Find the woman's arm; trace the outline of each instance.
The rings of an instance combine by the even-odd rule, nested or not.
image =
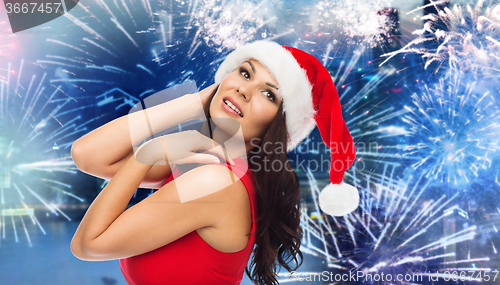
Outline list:
[[[138,163],[133,155],[111,180],[94,201],[87,211],[78,228],[71,243],[71,251],[79,259],[99,261],[125,258],[151,251],[171,242],[197,229],[209,226],[216,228],[233,216],[228,214],[241,210],[241,206],[245,201],[242,197],[248,198],[243,183],[234,183],[234,174],[227,167],[220,165],[205,165],[192,170],[177,178],[175,183],[169,183],[139,203],[124,211],[131,197],[151,166]],[[180,184],[193,191],[199,191],[213,193],[189,202],[181,203],[177,191],[176,184]]]
[[[154,134],[189,120],[203,118],[203,110],[200,99],[200,94],[213,86],[206,89],[199,93],[186,95],[144,110],[120,117],[94,130],[75,141],[70,152],[75,164],[81,171],[108,180],[116,174],[133,155],[133,146],[137,145],[150,136],[150,128]],[[139,187],[148,188],[159,188],[171,171],[170,166],[166,165],[155,165],[149,169]]]

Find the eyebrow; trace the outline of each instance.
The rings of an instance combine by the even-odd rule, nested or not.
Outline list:
[[[276,89],[277,90],[279,90],[279,88],[273,84],[268,82],[266,82],[267,85]]]
[[[252,70],[255,75],[256,71],[256,70],[253,64],[254,63],[252,63],[248,60],[246,61],[244,62],[246,62],[250,65]]]
[[[254,74],[257,73],[255,67],[252,62],[251,62],[248,60],[244,62],[248,63],[250,65],[252,70]],[[273,84],[268,82],[266,82],[267,85],[276,89],[277,90],[279,90],[279,88]]]

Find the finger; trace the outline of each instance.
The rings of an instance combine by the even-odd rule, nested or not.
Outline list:
[[[225,160],[226,161],[230,161],[228,162],[232,165],[235,165],[235,162],[229,156],[225,150],[221,145],[217,145],[219,146],[215,146],[207,151],[214,154],[219,156]]]
[[[182,159],[176,160],[175,163],[178,164],[196,163],[203,164],[220,164],[220,160],[215,156],[207,154],[194,153],[194,154]]]

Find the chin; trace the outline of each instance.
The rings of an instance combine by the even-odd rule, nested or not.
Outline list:
[[[238,120],[236,117],[229,114],[224,110],[221,107],[215,108],[212,107],[210,110],[210,114],[212,122],[220,129],[232,136],[236,136],[239,132],[240,133],[239,137],[242,137],[241,120]],[[244,119],[241,116],[240,119]]]

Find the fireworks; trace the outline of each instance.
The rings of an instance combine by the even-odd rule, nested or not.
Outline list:
[[[471,253],[465,256],[453,250],[451,246],[472,240],[477,234],[477,226],[468,224],[468,213],[460,208],[457,199],[459,192],[450,197],[443,195],[435,199],[429,198],[430,185],[423,175],[414,178],[414,171],[406,175],[405,179],[397,179],[397,173],[401,171],[400,165],[393,163],[384,163],[384,171],[379,174],[353,169],[348,171],[348,176],[360,191],[361,198],[358,210],[342,218],[330,218],[321,215],[316,201],[320,191],[312,172],[307,171],[314,204],[310,209],[304,209],[301,216],[304,230],[303,251],[324,258],[329,266],[340,272],[361,271],[365,274],[384,274],[395,278],[399,274],[411,274],[419,278],[413,284],[420,284],[424,277],[447,278],[446,273],[448,264],[460,264],[472,271],[488,271],[492,269],[480,267],[478,262],[490,261],[488,257],[471,257]],[[443,225],[451,220],[456,221],[461,219],[465,222],[463,227],[446,233],[442,232]],[[391,284],[387,278],[383,284]],[[481,281],[472,277],[471,281]]]
[[[439,10],[438,14],[428,14],[421,19],[426,21],[423,28],[412,32],[420,36],[399,50],[382,55],[388,58],[382,64],[397,54],[402,53],[414,53],[421,54],[426,61],[425,68],[426,70],[434,61],[437,65],[435,73],[443,66],[447,68],[447,74],[460,73],[469,73],[481,75],[498,77],[500,69],[500,4],[484,7],[484,0],[480,0],[474,7],[455,4],[452,9],[446,7],[441,10],[437,5],[450,2],[444,1],[436,1],[428,5],[433,5]]]
[[[153,13],[149,1],[134,5],[123,2],[105,3],[99,0],[98,3],[107,15],[101,18],[96,17],[92,8],[79,4],[83,9],[83,17],[92,19],[92,21],[81,22],[79,15],[75,16],[69,13],[64,15],[78,27],[72,37],[53,37],[47,39],[48,45],[57,46],[58,53],[54,54],[45,54],[46,59],[37,60],[39,64],[55,69],[56,77],[50,79],[51,84],[62,84],[62,89],[75,95],[83,93],[82,97],[92,101],[87,95],[91,92],[96,95],[92,97],[97,107],[114,104],[116,109],[123,107],[132,107],[138,102],[140,97],[148,95],[165,88],[168,82],[161,80],[168,75],[168,70],[164,70],[164,74],[157,74],[161,67],[169,62],[163,62],[163,53],[167,52],[169,42],[167,32],[163,27],[165,14]],[[131,86],[135,85],[133,89],[124,90],[127,82]],[[136,18],[129,14],[131,10],[141,17]],[[147,20],[141,25],[136,22],[139,18]]]
[[[393,23],[389,16],[383,12],[385,9],[391,7],[392,0],[374,0],[368,1],[356,0],[338,1],[321,1],[315,6],[318,17],[313,21],[318,21],[317,25],[331,29],[340,29],[342,34],[350,39],[350,43],[358,43],[373,47],[379,42],[385,38],[389,31],[395,28],[396,23]]]
[[[1,227],[2,238],[6,238],[7,228],[12,229],[17,243],[19,240],[16,228],[22,223],[27,241],[31,244],[24,216],[29,216],[33,225],[37,225],[44,234],[46,233],[36,216],[39,211],[47,211],[55,215],[71,220],[61,209],[61,205],[67,202],[81,202],[85,200],[72,193],[71,185],[64,182],[64,173],[76,174],[77,170],[72,161],[69,152],[74,137],[83,130],[84,124],[76,125],[80,116],[71,111],[68,107],[74,103],[74,99],[61,92],[60,87],[49,86],[46,74],[31,74],[32,65],[21,60],[19,65],[6,64],[0,76],[0,126],[2,130],[0,137],[0,149],[1,219]]]
[[[266,38],[270,35],[268,30],[263,28],[264,25],[277,19],[276,16],[270,16],[269,5],[263,5],[264,2],[256,3],[252,1],[244,1],[240,0],[228,2],[219,0],[211,0],[209,1],[196,1],[195,5],[190,13],[190,23],[187,27],[194,26],[198,29],[194,38],[193,45],[200,37],[210,47],[216,47],[220,53],[224,49],[230,50],[249,42],[258,39]]]
[[[493,95],[486,91],[478,93],[475,81],[467,85],[455,76],[454,80],[441,80],[433,86],[424,85],[420,93],[412,95],[413,105],[403,107],[409,112],[401,118],[406,130],[402,134],[406,136],[408,143],[402,147],[405,152],[402,156],[419,160],[412,164],[413,168],[422,170],[428,176],[455,185],[461,182],[471,182],[478,174],[478,169],[488,169],[491,165],[491,156],[499,147],[497,138],[500,132],[498,121],[500,113]]]

